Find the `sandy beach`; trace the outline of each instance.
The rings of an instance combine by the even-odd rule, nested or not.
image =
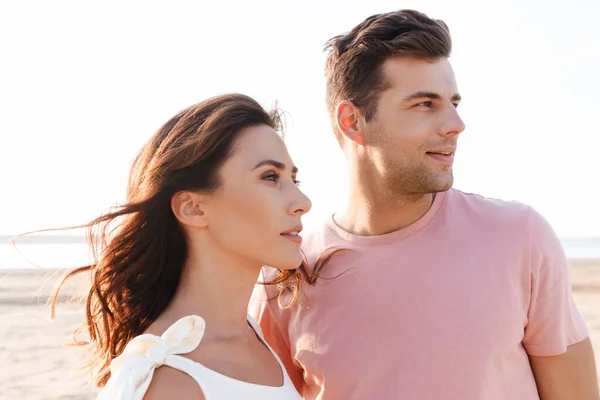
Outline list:
[[[83,319],[83,306],[79,304],[62,302],[58,308],[55,322],[51,322],[49,310],[46,302],[61,271],[0,271],[0,400],[42,400],[59,399],[80,400],[93,399],[97,391],[90,383],[80,368],[85,360],[84,356],[80,348],[66,346],[71,336],[72,332]],[[597,363],[600,370],[600,262],[586,262],[572,262],[573,293],[576,301],[591,331],[591,338],[597,353]],[[65,288],[64,294],[68,296],[81,293],[83,287],[82,282],[75,282]]]

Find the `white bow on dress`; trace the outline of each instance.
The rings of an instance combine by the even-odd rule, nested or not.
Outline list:
[[[180,319],[170,327],[160,337],[150,334],[144,334],[136,337],[127,344],[122,354],[112,360],[110,367],[111,376],[96,400],[142,400],[150,384],[155,369],[163,365],[185,371],[193,361],[178,355],[189,353],[198,347],[201,341],[205,330],[205,322],[200,316],[187,316]]]

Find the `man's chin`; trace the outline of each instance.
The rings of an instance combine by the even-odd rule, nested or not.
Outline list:
[[[431,193],[445,192],[452,188],[453,184],[453,178],[452,174],[449,174],[449,176],[443,178],[439,178],[434,182],[432,182],[432,184],[428,191]]]
[[[451,181],[447,183],[446,184],[439,187],[438,188],[435,192],[443,192],[447,191],[452,188],[453,184],[453,181]]]

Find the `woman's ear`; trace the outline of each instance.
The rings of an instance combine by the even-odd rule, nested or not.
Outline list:
[[[206,195],[190,191],[181,191],[174,195],[171,200],[171,208],[175,216],[180,223],[191,227],[204,228],[208,226],[207,210],[206,203]]]

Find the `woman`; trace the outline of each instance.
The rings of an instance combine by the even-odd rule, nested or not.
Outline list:
[[[263,339],[258,325],[247,316],[247,306],[261,267],[267,264],[281,271],[275,282],[284,290],[297,293],[301,280],[310,279],[300,254],[301,216],[311,209],[311,201],[297,188],[297,171],[278,132],[280,121],[276,112],[267,113],[255,100],[243,95],[233,94],[213,98],[184,110],[163,125],[142,149],[131,168],[126,204],[90,223],[89,233],[95,256],[94,264],[71,272],[64,279],[85,271],[91,272],[92,286],[87,297],[87,325],[94,353],[92,363],[97,371],[96,383],[103,388],[99,397],[103,399],[284,399],[300,399],[277,356]],[[52,303],[54,309],[58,287]]]

